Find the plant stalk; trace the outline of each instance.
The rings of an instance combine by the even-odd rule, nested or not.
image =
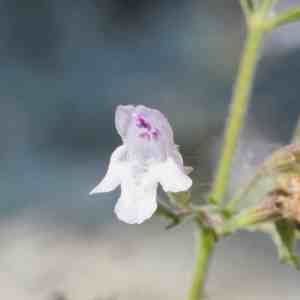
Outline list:
[[[227,121],[223,145],[221,155],[211,193],[210,201],[216,205],[221,206],[227,193],[228,186],[233,159],[242,127],[243,127],[250,98],[259,54],[259,50],[262,44],[265,31],[265,17],[267,13],[267,9],[271,6],[271,0],[265,0],[265,5],[262,6],[261,9],[248,16],[248,32],[243,52],[233,93],[229,115]],[[216,243],[216,238],[215,233],[212,229],[201,227],[198,223],[197,255],[196,268],[192,285],[189,295],[188,300],[202,300],[204,296],[204,287],[210,259],[213,253]],[[239,220],[236,225],[241,225]],[[232,230],[232,223],[229,229]],[[242,223],[246,220],[243,218]]]
[[[244,123],[252,88],[259,52],[262,42],[264,33],[264,29],[259,22],[250,22],[248,35],[246,41],[240,64],[236,83],[234,88],[233,97],[225,132],[224,140],[221,157],[219,162],[211,196],[211,201],[219,206],[226,196],[230,175],[230,171],[239,136]]]
[[[216,237],[214,232],[210,229],[201,227],[198,224],[197,229],[197,253],[196,266],[195,270],[192,284],[191,288],[189,292],[188,300],[200,300],[204,299],[204,290],[206,277],[209,265],[210,258],[212,255],[215,247],[216,241]]]

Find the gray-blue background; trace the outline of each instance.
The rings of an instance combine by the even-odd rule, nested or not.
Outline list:
[[[229,100],[245,32],[242,16],[236,1],[122,0],[0,0],[0,189],[1,193],[0,204],[0,293],[2,298],[14,300],[56,299],[85,300],[114,299],[182,299],[189,285],[193,259],[192,227],[187,224],[182,228],[167,232],[163,230],[164,222],[155,217],[142,226],[130,226],[118,222],[112,212],[118,193],[89,197],[88,193],[104,174],[111,152],[120,142],[113,124],[114,110],[117,104],[142,104],[159,109],[168,117],[175,130],[176,142],[181,145],[187,163],[194,166],[195,189],[204,192],[208,190]],[[300,26],[289,26],[268,37],[261,58],[246,130],[240,148],[232,188],[251,173],[255,164],[277,145],[287,142],[300,111],[299,93],[300,51]],[[210,299],[299,299],[299,273],[277,262],[275,249],[264,235],[244,233],[222,242],[213,264],[209,283]]]

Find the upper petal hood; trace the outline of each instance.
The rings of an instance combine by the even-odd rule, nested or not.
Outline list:
[[[141,105],[135,107],[131,105],[125,106],[118,106],[116,113],[116,127],[123,141],[123,143],[127,145],[129,160],[137,159],[141,161],[152,159],[162,161],[166,159],[174,144],[173,131],[168,121],[164,115],[157,110],[148,108]]]
[[[127,133],[128,129],[130,123],[132,118],[132,114],[135,109],[135,107],[131,105],[121,105],[117,106],[115,114],[115,126],[120,136],[124,139]]]

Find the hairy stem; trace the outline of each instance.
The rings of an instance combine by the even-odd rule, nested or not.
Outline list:
[[[206,228],[201,228],[199,225],[197,228],[197,255],[196,266],[192,284],[191,288],[189,293],[188,300],[202,300],[204,297],[204,291],[205,281],[208,269],[209,264],[209,260],[212,254],[215,247],[216,239],[214,232],[210,229]]]
[[[257,207],[250,209],[244,211],[237,215],[232,218],[218,229],[216,230],[218,235],[219,236],[233,234],[235,231],[243,229],[253,225],[259,224],[261,223],[274,221],[280,217],[280,212],[276,206],[275,207],[274,201],[269,200]]]
[[[234,88],[230,111],[227,121],[223,145],[221,155],[216,174],[211,193],[210,201],[221,207],[227,192],[233,158],[236,149],[239,136],[244,123],[253,84],[255,72],[259,54],[259,50],[262,44],[265,31],[265,19],[269,10],[274,2],[274,0],[264,0],[263,4],[258,10],[254,12],[254,7],[250,7],[249,2],[241,0],[242,7],[247,18],[247,24],[248,32]],[[197,244],[197,255],[196,268],[193,281],[188,300],[201,300],[204,296],[204,288],[209,262],[216,244],[216,239],[215,232],[211,229],[199,227],[199,234]],[[248,215],[234,221],[237,222],[229,223],[228,228],[224,228],[224,234],[238,228],[245,223],[252,222],[252,215]]]
[[[255,22],[252,22],[256,24],[250,24],[248,36],[245,45],[234,90],[231,107],[226,127],[223,147],[212,191],[211,199],[216,204],[221,204],[224,199],[226,194],[230,176],[230,171],[232,164],[233,158],[242,126],[243,126],[252,88],[258,57],[260,46],[261,46],[264,32],[263,26],[261,26]]]

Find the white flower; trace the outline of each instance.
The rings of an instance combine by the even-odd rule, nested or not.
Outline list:
[[[130,105],[122,106],[117,106],[115,118],[115,125],[118,132],[122,139],[123,144],[115,149],[111,156],[107,173],[103,179],[90,193],[91,194],[107,192],[111,191],[121,185],[121,195],[115,207],[115,212],[118,218],[123,221],[130,224],[141,223],[153,215],[157,207],[157,189],[159,182],[165,192],[178,192],[188,190],[192,184],[192,180],[186,175],[187,171],[183,164],[183,160],[174,141],[172,128],[162,113],[157,110],[148,108],[141,105],[135,107]]]

